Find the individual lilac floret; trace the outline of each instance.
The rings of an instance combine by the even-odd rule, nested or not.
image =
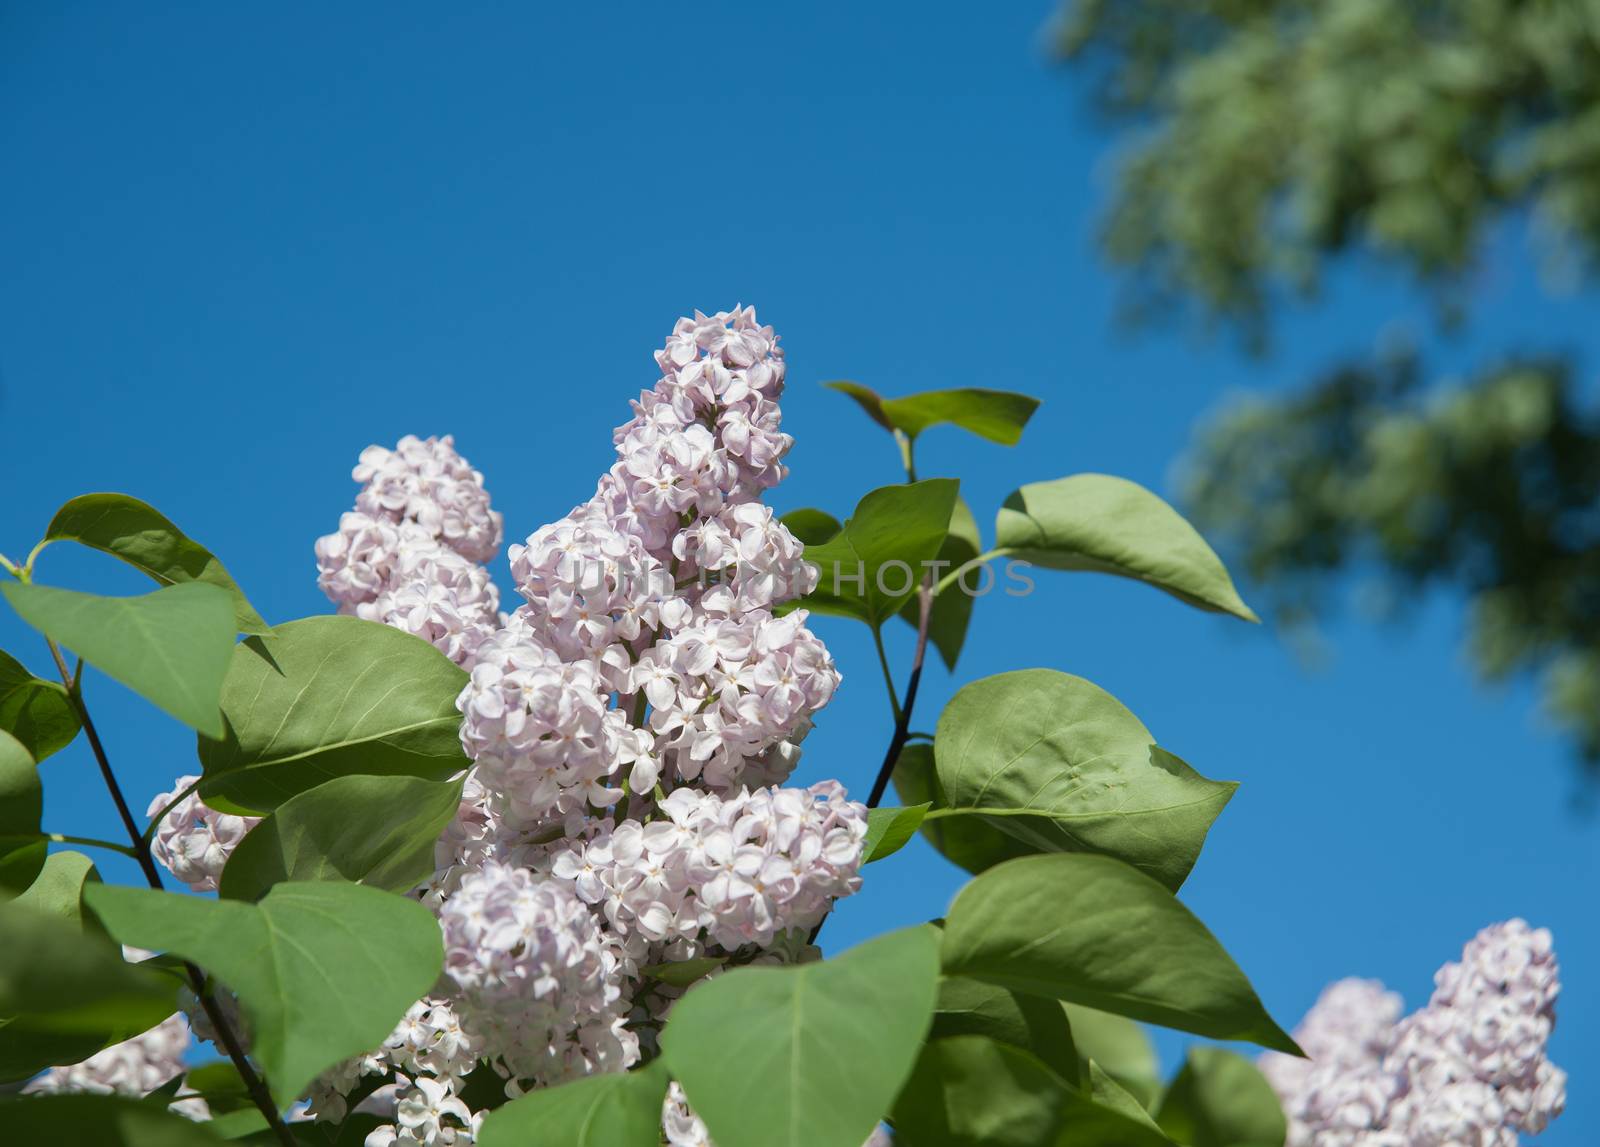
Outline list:
[[[612,970],[593,915],[565,883],[534,876],[531,872],[490,862],[464,878],[439,911],[445,942],[445,976],[454,985],[458,1014],[475,1047],[496,1057],[516,1087],[550,1084],[596,1071],[623,1069],[637,1058],[637,1040],[624,1028],[619,1006],[620,990],[608,974]]]
[[[162,817],[150,846],[155,859],[196,892],[216,891],[224,867],[232,851],[261,818],[223,813],[206,805],[197,794],[191,793],[176,804]],[[153,817],[173,801],[177,794],[199,780],[197,776],[190,775],[177,778],[171,791],[157,795],[150,804],[145,815]]]
[[[1370,981],[1344,981],[1327,990],[1295,1034],[1311,1058],[1308,1068],[1293,1068],[1273,1052],[1262,1058],[1263,1071],[1281,1098],[1289,1119],[1288,1147],[1516,1147],[1519,1133],[1537,1134],[1565,1107],[1565,1074],[1546,1058],[1560,981],[1549,932],[1514,920],[1487,928],[1465,946],[1461,961],[1447,964],[1435,975],[1436,988],[1427,1006],[1397,1022],[1398,999]]]

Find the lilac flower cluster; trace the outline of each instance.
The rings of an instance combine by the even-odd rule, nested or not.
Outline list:
[[[459,664],[470,665],[476,647],[499,627],[498,592],[483,564],[497,553],[502,537],[501,515],[491,509],[481,476],[455,451],[452,437],[421,439],[408,435],[392,450],[372,445],[363,452],[352,476],[363,485],[353,511],[343,514],[338,532],[319,539],[316,549],[320,586],[341,612],[381,622],[426,639]]]
[[[840,677],[802,612],[773,612],[815,585],[800,544],[759,499],[787,473],[781,461],[792,441],[778,429],[784,365],[775,334],[746,309],[680,320],[657,360],[663,376],[614,435],[617,457],[590,500],[508,550],[520,607],[458,642],[458,655],[429,629],[463,598],[460,584],[400,550],[463,551],[455,538],[499,539],[477,477],[446,448],[409,439],[396,452],[367,451],[355,476],[367,484],[339,533],[318,543],[323,586],[344,610],[426,635],[471,672],[459,700],[462,745],[473,762],[458,814],[437,845],[438,871],[418,894],[440,917],[448,953],[442,987],[473,1063],[499,1074],[509,1096],[587,1073],[623,1070],[647,1053],[677,992],[645,974],[653,964],[705,955],[740,963],[794,960],[831,902],[857,889],[867,817],[835,784],[783,789],[815,714],[832,696]],[[459,1106],[464,1071],[420,1073],[369,1056],[319,1080],[314,1108],[332,1118],[362,1073],[390,1071],[395,1079],[394,1121],[369,1137],[368,1145],[469,1143],[478,1116]],[[377,609],[400,569],[417,570],[411,611]]]
[[[146,812],[147,817],[154,817],[165,809],[150,845],[153,857],[196,892],[217,891],[224,864],[235,846],[261,818],[223,813],[208,806],[193,792],[174,802],[178,795],[200,780],[199,776],[187,775],[176,778],[172,791],[159,794],[152,800]]]
[[[171,1016],[155,1027],[129,1039],[105,1048],[78,1064],[52,1068],[28,1082],[22,1090],[30,1094],[81,1092],[122,1095],[143,1098],[185,1071],[183,1056],[189,1044],[189,1026],[180,1012]],[[174,1109],[193,1118],[208,1118],[203,1100],[192,1099],[174,1105]]]
[[[784,789],[815,713],[830,700],[841,678],[802,610],[774,612],[815,585],[800,544],[759,499],[783,477],[791,439],[779,430],[784,364],[775,334],[742,309],[680,320],[656,360],[663,375],[614,434],[617,457],[590,500],[508,551],[522,606],[504,616],[485,568],[502,535],[480,476],[456,453],[451,439],[404,438],[394,450],[369,447],[353,474],[363,488],[336,533],[317,541],[319,583],[340,610],[423,636],[471,674],[459,698],[462,744],[471,761],[458,814],[437,843],[438,872],[416,893],[440,918],[447,958],[437,995],[418,1002],[384,1046],[327,1072],[310,1089],[310,1113],[339,1120],[362,1079],[384,1080],[359,1106],[393,1119],[368,1137],[368,1146],[470,1144],[480,1117],[461,1102],[464,1078],[476,1069],[497,1073],[508,1096],[589,1073],[624,1070],[648,1052],[678,991],[647,975],[653,965],[705,955],[739,964],[807,958],[806,934],[837,899],[858,889],[867,815],[836,783]],[[156,856],[197,889],[213,889],[228,854],[254,821],[215,813],[192,795],[162,821]],[[684,1107],[685,1135],[700,1124]]]
[[[1288,1147],[1516,1147],[1519,1133],[1536,1134],[1564,1109],[1566,1076],[1545,1055],[1561,983],[1549,933],[1517,919],[1485,929],[1466,945],[1460,961],[1446,964],[1435,976],[1435,990],[1427,1006],[1402,1019],[1400,999],[1372,981],[1345,980],[1327,989],[1295,1034],[1309,1061],[1269,1053],[1261,1059],[1262,1070],[1279,1095],[1289,1119]]]

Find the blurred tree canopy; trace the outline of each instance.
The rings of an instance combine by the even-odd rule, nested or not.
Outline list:
[[[1056,40],[1062,55],[1090,73],[1103,112],[1132,126],[1103,239],[1111,260],[1127,269],[1127,309],[1136,320],[1186,313],[1238,329],[1256,350],[1269,345],[1272,307],[1290,298],[1315,296],[1332,260],[1349,254],[1404,267],[1449,316],[1464,316],[1470,274],[1493,226],[1508,218],[1531,219],[1548,267],[1573,282],[1595,281],[1600,245],[1600,0],[1069,0]],[[1471,601],[1470,648],[1487,677],[1542,673],[1548,705],[1600,778],[1600,417],[1584,400],[1562,356],[1497,361],[1463,382],[1429,384],[1414,354],[1396,353],[1336,367],[1298,394],[1249,400],[1224,411],[1199,433],[1185,473],[1190,510],[1241,562],[1281,618],[1302,622],[1329,607],[1338,574],[1375,570],[1399,596],[1442,583],[1466,590]]]

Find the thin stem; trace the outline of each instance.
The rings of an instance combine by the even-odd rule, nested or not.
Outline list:
[[[216,1033],[218,1040],[234,1064],[246,1089],[283,1147],[297,1147],[293,1134],[281,1120],[278,1109],[262,1079],[248,1059],[236,1033],[217,1002],[204,972],[192,962],[184,961],[184,968],[192,990]],[[134,820],[81,694],[81,680],[69,671],[59,648],[53,639],[46,637],[47,643],[105,782],[132,843],[132,852],[152,889],[162,892],[163,884],[146,839]]]
[[[57,833],[42,833],[45,839],[57,843],[72,844],[90,847],[95,847],[118,852],[131,857],[137,858],[137,851],[129,846],[93,838]]]
[[[37,558],[44,549],[53,541],[58,539],[46,538],[38,543],[30,552],[24,564],[24,570],[30,574]]]
[[[909,737],[909,723],[914,707],[925,657],[934,592],[930,577],[925,579],[918,591],[920,610],[916,645],[903,703],[898,706],[895,729],[867,802],[868,809],[878,806],[885,792],[897,760]]]
[[[900,448],[902,459],[907,475],[907,481],[914,484],[917,480],[915,466],[914,451],[915,439],[901,431],[897,429],[894,433]]]
[[[875,625],[872,630],[874,643],[896,725],[900,723],[902,714],[896,686],[893,679],[881,633],[881,627]]]
[[[0,568],[14,577],[20,577],[20,572],[17,566],[3,554],[0,554]]]
[[[936,596],[954,584],[969,571],[979,567],[994,559],[1009,555],[1012,551],[1005,547],[997,547],[967,561],[940,579],[933,591]]]

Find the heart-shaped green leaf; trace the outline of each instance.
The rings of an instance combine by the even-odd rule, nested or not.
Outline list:
[[[1020,858],[994,867],[968,883],[952,903],[943,932],[942,960],[947,974],[967,976],[1021,992],[1047,996],[1213,1038],[1247,1040],[1291,1054],[1300,1054],[1296,1045],[1270,1017],[1243,973],[1201,922],[1156,881],[1115,859],[1091,854],[1057,853]]]
[[[208,736],[223,736],[219,700],[236,633],[232,602],[225,590],[199,582],[188,582],[134,597],[106,597],[44,586],[16,584],[0,585],[0,589],[23,620],[187,725]]]
[[[201,792],[249,811],[269,811],[294,795],[342,775],[409,776],[442,781],[470,766],[459,744],[460,714],[455,704],[468,675],[426,641],[382,624],[344,616],[319,616],[275,627],[271,640],[252,638],[236,646],[220,700],[229,727],[226,740],[201,740],[199,750],[205,778]]]
[[[125,943],[174,953],[198,964],[237,994],[252,1032],[252,1055],[265,1070],[275,1100],[287,1107],[319,1071],[381,1042],[413,1003],[432,987],[443,963],[439,922],[420,903],[372,888],[346,883],[277,884],[257,904],[214,900],[119,886],[93,885],[85,890],[85,900],[115,937]]]
[[[228,859],[219,886],[225,898],[254,900],[279,882],[344,880],[398,893],[408,892],[433,874],[435,844],[459,808],[462,783],[429,781],[411,777],[357,776],[338,777],[288,799],[246,835]]]
[[[93,493],[72,499],[59,509],[46,531],[46,541],[70,540],[113,555],[147,575],[163,586],[193,582],[208,583],[226,591],[232,601],[237,631],[256,636],[271,632],[221,563],[211,552],[191,539],[155,508],[131,496],[114,493]]]
[[[827,961],[796,966],[739,968],[697,985],[676,1005],[661,1039],[666,1062],[719,1147],[859,1147],[888,1109],[912,1065],[930,1021],[937,990],[937,930],[922,925],[883,936]]]
[[[895,614],[919,587],[946,538],[959,483],[948,479],[933,479],[911,484],[885,487],[867,493],[839,532],[823,544],[805,547],[805,560],[818,568],[819,584],[801,603],[811,610],[856,618],[876,627]]]
[[[1156,744],[1148,729],[1112,696],[1086,680],[1050,669],[1012,671],[971,683],[958,692],[940,716],[934,745],[938,775],[948,809],[977,814],[990,824],[1037,850],[1099,852],[1119,858],[1176,890],[1192,869],[1212,823],[1238,787],[1234,783],[1210,781]]]
[[[79,720],[63,686],[33,676],[15,659],[0,650],[0,732],[8,732],[20,742],[35,762],[40,763],[73,741],[79,729]]]
[[[39,875],[45,863],[47,843],[40,833],[43,794],[35,763],[21,743],[7,732],[0,731],[0,899],[14,897],[29,887]]]
[[[996,519],[996,545],[1000,550],[1048,568],[1108,573],[1147,582],[1201,609],[1231,614],[1248,621],[1259,620],[1239,596],[1223,563],[1194,528],[1162,499],[1132,481],[1101,474],[1083,474],[1023,486],[1008,497]]]
[[[532,1142],[544,1147],[656,1147],[660,1143],[663,1100],[669,1079],[660,1060],[640,1070],[596,1075],[550,1088],[535,1090],[497,1109],[487,1117],[475,1141],[479,1147],[524,1147]]]

